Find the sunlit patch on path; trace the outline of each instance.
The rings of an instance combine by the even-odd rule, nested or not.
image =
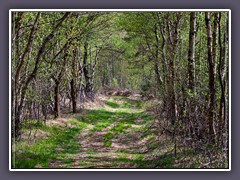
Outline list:
[[[74,114],[66,114],[61,118],[48,120],[46,124],[38,124],[36,121],[27,123],[25,129],[25,138],[18,142],[14,151],[16,155],[16,167],[23,168],[152,168],[171,167],[173,163],[173,156],[163,156],[167,152],[171,152],[173,147],[171,143],[156,133],[152,128],[155,121],[153,116],[145,112],[143,106],[144,102],[133,97],[128,98],[117,96],[101,96],[97,102],[87,104],[81,112]],[[38,128],[37,131],[29,129],[33,124]],[[40,139],[34,136],[44,135],[44,138]],[[160,155],[164,157],[159,158]]]
[[[138,100],[128,100],[120,98],[111,98],[103,97],[101,99],[104,103],[102,107],[89,108],[89,112],[85,115],[80,117],[79,119],[88,124],[78,135],[78,142],[80,146],[79,151],[69,159],[69,163],[66,164],[62,163],[52,163],[52,168],[64,167],[79,168],[134,168],[144,166],[144,159],[147,148],[146,143],[150,139],[154,136],[144,137],[144,132],[148,123],[152,120],[150,116],[146,115],[141,108],[137,107]]]

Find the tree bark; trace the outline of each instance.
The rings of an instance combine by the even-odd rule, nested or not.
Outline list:
[[[194,103],[194,97],[196,92],[195,81],[195,50],[196,32],[196,12],[191,12],[190,15],[190,22],[189,37],[189,41],[188,60],[188,87],[190,91],[191,95],[188,99],[189,99],[189,105],[188,109],[187,114],[188,119],[187,124],[189,131],[189,135],[192,136],[194,131],[195,124],[194,120],[196,119],[195,114],[195,108],[196,110]],[[198,136],[201,136],[199,133]]]
[[[196,31],[196,12],[191,12],[190,15],[190,24],[189,39],[189,43],[188,60],[188,66],[189,84],[189,88],[192,92],[192,93],[196,91],[195,84],[195,49]]]
[[[157,86],[159,89],[162,84],[162,79],[159,72],[159,64],[158,66],[159,60],[159,39],[158,35],[157,22],[154,27],[155,41],[156,39],[155,46],[155,70],[156,78]]]
[[[171,124],[174,125],[177,120],[177,113],[176,94],[176,78],[175,65],[177,49],[178,41],[178,27],[180,20],[181,16],[180,13],[176,13],[176,18],[173,23],[173,30],[171,25],[172,23],[172,21],[170,21],[170,17],[168,13],[168,16],[167,14],[166,21],[168,36],[168,49],[170,54],[169,55],[169,82],[168,89],[170,100],[170,112]]]
[[[207,33],[207,38],[208,56],[208,66],[209,72],[209,104],[208,119],[209,142],[214,143],[215,142],[214,137],[214,129],[213,125],[214,119],[214,112],[215,94],[215,76],[214,72],[215,66],[213,59],[213,41],[211,24],[210,17],[210,12],[205,12],[205,18]]]
[[[20,123],[22,111],[22,109],[24,97],[20,97],[20,103],[18,103],[19,99],[19,95],[21,91],[21,89],[19,85],[19,79],[21,70],[25,60],[26,55],[27,55],[30,50],[31,49],[34,37],[34,34],[38,25],[38,24],[40,17],[40,11],[37,15],[32,28],[31,29],[27,44],[25,49],[23,53],[19,58],[19,62],[17,64],[15,76],[14,81],[15,81],[14,86],[14,97],[15,101],[14,105],[15,109],[15,118],[14,125],[15,137],[18,137],[20,134]],[[23,15],[23,13],[21,13],[16,20],[16,25],[15,30],[17,31],[16,34],[17,41],[18,41],[19,36],[19,32],[18,31],[20,27],[20,21]],[[19,52],[19,43],[17,42],[16,45],[16,54],[18,58]],[[25,89],[24,87],[22,91],[22,96],[25,91]]]
[[[59,86],[60,82],[59,81],[55,81],[55,85],[54,92],[55,96],[54,94],[55,104],[54,110],[55,114],[55,118],[60,118],[61,117],[60,106],[60,101]]]
[[[77,111],[77,97],[76,82],[77,74],[76,70],[77,72],[76,63],[76,53],[74,50],[73,54],[72,65],[72,79],[70,83],[71,85],[71,93],[72,105],[72,109],[73,113],[76,113]]]
[[[163,79],[163,95],[166,96],[167,90],[168,78],[167,76],[168,68],[166,56],[165,49],[166,49],[165,47],[166,43],[165,30],[164,22],[162,22],[160,18],[160,14],[158,13],[157,15],[158,21],[160,28],[161,35],[162,39],[161,48],[161,59]],[[166,98],[163,98],[163,103],[164,107],[166,106],[167,102],[166,103]]]
[[[223,140],[221,137],[223,133],[225,121],[226,113],[226,99],[225,95],[226,87],[226,58],[226,51],[228,42],[227,41],[227,37],[226,32],[224,32],[223,41],[222,43],[222,36],[221,17],[221,12],[219,12],[218,28],[219,38],[218,37],[220,56],[219,56],[218,75],[220,84],[221,92],[220,102],[219,111],[219,119],[218,128],[219,140],[221,141]],[[228,24],[227,27],[228,29]]]
[[[59,21],[57,25],[55,26],[53,30],[44,40],[38,51],[33,71],[30,74],[27,78],[23,86],[21,93],[20,101],[19,105],[17,109],[18,112],[14,112],[16,113],[15,122],[15,134],[16,138],[19,134],[20,128],[20,120],[22,112],[23,105],[27,89],[30,82],[36,77],[39,66],[39,63],[42,56],[45,51],[46,46],[50,41],[53,37],[55,33],[62,23],[68,16],[71,13],[67,11]],[[30,36],[29,40],[31,41],[33,40],[32,35],[31,33]],[[20,58],[25,57],[26,51],[25,51],[23,55]],[[29,43],[26,49],[27,51],[29,48],[29,44],[31,45],[31,43]]]
[[[93,100],[93,91],[92,93],[93,89],[92,78],[91,79],[90,73],[88,67],[87,58],[88,60],[88,38],[86,38],[84,45],[84,49],[83,64],[83,70],[86,83],[85,87],[85,91],[87,98],[91,100],[92,102]]]

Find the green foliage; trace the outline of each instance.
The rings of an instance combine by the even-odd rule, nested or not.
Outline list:
[[[128,127],[132,126],[123,122],[121,122],[119,123],[110,130],[110,132],[114,133],[115,134],[125,134]]]
[[[173,167],[175,158],[172,154],[168,155],[165,155],[160,158],[158,164],[159,162],[159,166],[162,168],[175,168]]]
[[[11,159],[16,162],[13,164],[14,168],[35,168],[39,166],[43,168],[49,167],[51,161],[56,160],[68,159],[69,158],[78,152],[79,148],[80,148],[77,137],[80,131],[87,125],[83,123],[78,123],[78,126],[73,128],[57,126],[48,127],[41,125],[40,127],[50,133],[50,137],[46,139],[36,139],[34,144],[30,146],[28,140],[22,140],[16,143],[16,151],[14,154],[15,158]],[[37,128],[40,126],[36,125],[36,126],[31,128]],[[24,126],[28,127],[29,123]]]
[[[93,132],[98,131],[100,131],[105,128],[109,126],[112,122],[112,120],[105,120],[105,121],[97,123],[97,125],[96,123],[94,127],[91,131]]]
[[[109,147],[112,145],[112,142],[108,141],[105,141],[104,144],[104,146]]]
[[[23,130],[36,129],[40,129],[44,130],[48,128],[43,122],[44,121],[39,120],[35,120],[27,119],[29,120],[24,120],[24,122],[22,124],[22,128]]]
[[[113,108],[119,108],[121,106],[119,104],[113,101],[109,101],[105,102],[105,104]]]
[[[115,78],[113,78],[113,87],[119,88],[117,87],[119,87],[118,80]]]
[[[87,115],[85,116],[80,116],[76,118],[81,122],[88,123],[90,123],[95,124],[101,122],[114,120],[112,119],[117,118],[115,117],[113,118],[114,112],[108,111],[102,108],[97,109],[89,110]]]
[[[122,105],[121,106],[121,107],[126,108],[131,108],[132,106],[132,104],[128,102],[124,101]]]
[[[113,133],[109,132],[105,135],[104,134],[104,138],[107,140],[113,139],[115,136],[114,137]]]

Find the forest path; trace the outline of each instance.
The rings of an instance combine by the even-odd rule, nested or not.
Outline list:
[[[80,125],[84,126],[74,138],[75,143],[78,143],[79,146],[73,150],[68,146],[64,146],[57,148],[57,154],[62,154],[64,151],[64,157],[60,156],[50,163],[50,168],[136,168],[151,167],[152,166],[147,157],[148,144],[157,137],[152,133],[145,133],[149,126],[153,122],[153,117],[147,114],[142,108],[143,102],[139,100],[115,96],[117,97],[109,97],[102,99],[103,105],[100,107],[88,108],[84,114],[72,115],[75,120],[73,125],[78,126],[77,121],[81,123]]]

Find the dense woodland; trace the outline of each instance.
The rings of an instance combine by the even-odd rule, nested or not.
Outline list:
[[[160,155],[151,155],[153,164],[150,168],[188,168],[191,160],[194,165],[189,168],[228,168],[229,132],[229,81],[228,77],[229,71],[229,20],[228,12],[12,12],[11,47],[11,112],[13,147],[16,167],[31,167],[20,165],[32,158],[39,159],[28,154],[26,148],[33,145],[33,141],[24,148],[25,155],[19,149],[19,144],[26,140],[23,135],[28,133],[28,140],[34,130],[45,126],[49,128],[48,123],[62,120],[68,116],[75,117],[75,115],[81,116],[76,123],[84,123],[86,104],[97,104],[102,96],[114,99],[105,102],[114,108],[118,108],[120,98],[137,97],[143,111],[140,117],[151,116],[142,130],[143,136],[150,132],[155,134],[151,144],[145,144],[149,153],[161,148],[161,142],[173,145]],[[134,167],[141,168],[145,165],[127,161],[131,165],[122,167],[129,168]],[[174,160],[174,164],[180,163],[180,166],[166,166],[169,159]],[[129,115],[134,116],[134,109],[123,115],[120,120]],[[110,137],[105,145],[110,148],[112,142]],[[41,142],[44,138],[33,136],[36,141]],[[90,124],[94,124],[99,118],[92,119]],[[51,167],[47,163],[39,166],[42,167]],[[57,154],[57,148],[50,153]],[[78,135],[83,131],[78,129]],[[116,164],[108,167],[118,167]],[[125,104],[130,102],[128,98]],[[108,166],[98,165],[106,168]],[[53,137],[49,135],[49,140]],[[160,160],[165,158],[165,162]],[[167,138],[158,138],[163,136]],[[198,160],[194,159],[198,156]]]

